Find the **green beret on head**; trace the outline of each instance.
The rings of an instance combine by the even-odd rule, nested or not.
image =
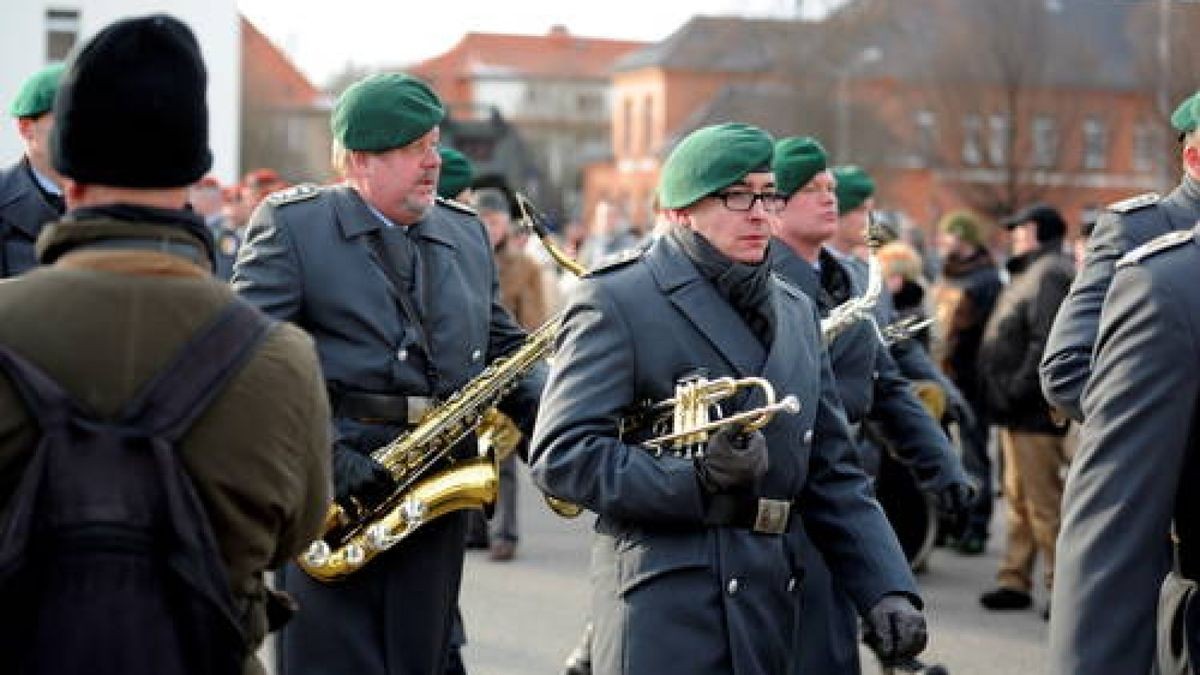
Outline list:
[[[448,199],[453,198],[470,186],[475,171],[469,159],[459,151],[448,147],[440,147],[441,167],[437,189],[439,196]]]
[[[776,142],[773,164],[777,188],[780,193],[789,196],[805,185],[817,174],[827,169],[827,154],[824,148],[814,137],[790,137]]]
[[[1197,92],[1180,103],[1170,117],[1170,122],[1173,128],[1182,134],[1195,131],[1200,123],[1200,92]]]
[[[978,246],[983,246],[982,226],[976,217],[969,212],[960,210],[952,212],[943,216],[938,225],[939,230],[956,236],[960,239]]]
[[[381,151],[404,146],[419,138],[439,124],[445,116],[445,110],[438,97],[429,86],[420,80],[404,74],[384,73],[369,76],[350,86],[338,99],[331,118],[331,129],[334,137],[348,150]]]
[[[679,142],[666,160],[661,170],[658,188],[660,207],[667,209],[684,208],[744,178],[747,174],[759,171],[768,172],[772,154],[773,138],[760,128],[738,123],[727,123],[702,128],[692,132]]]
[[[25,82],[12,102],[10,108],[10,112],[15,118],[30,117],[36,117],[51,111],[66,64],[59,63],[47,66],[36,73]]]
[[[860,167],[853,165],[847,165],[834,168],[832,172],[836,182],[836,194],[838,202],[838,214],[842,215],[859,207],[869,198],[873,196],[876,187],[872,178]]]

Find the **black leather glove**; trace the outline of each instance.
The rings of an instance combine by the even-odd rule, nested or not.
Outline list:
[[[333,453],[334,500],[348,514],[356,514],[360,507],[369,508],[378,504],[390,496],[395,488],[395,482],[388,470],[369,456],[340,446],[335,446]]]
[[[964,516],[975,502],[977,495],[977,491],[973,484],[969,482],[956,481],[945,486],[934,494],[937,509],[941,515],[956,518]]]
[[[768,458],[765,438],[759,430],[747,434],[725,426],[710,437],[703,454],[695,459],[695,467],[701,483],[709,493],[727,492],[736,488],[750,486],[768,471]]]
[[[900,594],[885,595],[867,614],[865,641],[885,664],[914,657],[924,651],[928,638],[925,618],[922,612],[916,608],[908,597]]]

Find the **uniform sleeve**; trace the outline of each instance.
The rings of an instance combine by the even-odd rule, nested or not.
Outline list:
[[[245,243],[240,248],[231,283],[238,294],[266,313],[280,320],[295,321],[300,314],[303,296],[302,271],[298,252],[288,229],[283,222],[279,209],[265,201],[255,211],[248,226]]]
[[[1083,399],[1084,422],[1079,450],[1073,461],[1066,481],[1052,604],[1051,673],[1144,673],[1153,661],[1156,605],[1160,583],[1169,566],[1168,533],[1196,410],[1200,350],[1190,314],[1195,306],[1140,266],[1118,272],[1100,318],[1096,357]]]
[[[628,521],[699,525],[703,519],[702,492],[691,461],[668,456],[656,458],[646,449],[625,444],[617,437],[621,416],[634,401],[636,369],[633,334],[619,311],[596,282],[583,281],[566,311],[552,368],[532,442],[531,459],[533,480],[545,491],[605,516]]]
[[[887,349],[879,349],[877,353],[876,366],[875,393],[869,418],[882,426],[885,436],[894,444],[902,462],[914,471],[922,489],[936,492],[952,484],[966,482],[961,463],[938,422],[933,419],[912,390],[912,382],[901,374]]]
[[[816,415],[808,478],[800,502],[805,526],[834,574],[853,600],[860,613],[864,614],[888,593],[906,593],[919,607],[921,603],[914,579],[894,533],[877,501],[872,497],[869,481],[859,462],[837,394],[827,353],[822,349],[821,392]]]
[[[1082,421],[1081,401],[1084,388],[1092,371],[1091,359],[1098,329],[1101,307],[1111,282],[1115,263],[1128,249],[1123,223],[1117,214],[1106,214],[1098,220],[1096,228],[1089,239],[1083,268],[1074,281],[1051,329],[1040,365],[1040,385],[1047,401],[1065,412],[1076,421]]]

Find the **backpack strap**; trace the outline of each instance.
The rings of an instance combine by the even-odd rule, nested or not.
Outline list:
[[[73,399],[53,380],[41,369],[9,347],[0,344],[0,370],[7,374],[20,398],[24,401],[29,415],[34,419],[43,432],[51,428],[62,427],[77,409]]]
[[[195,333],[179,350],[173,359],[148,382],[126,406],[120,418],[122,425],[141,428],[149,435],[158,436],[172,444],[179,440],[204,412],[226,382],[236,374],[277,323],[240,298],[235,298],[206,326]]]

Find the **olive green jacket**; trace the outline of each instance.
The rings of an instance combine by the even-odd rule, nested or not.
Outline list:
[[[266,633],[263,573],[299,553],[319,530],[329,499],[329,410],[312,340],[300,330],[287,323],[276,328],[182,439],[178,449],[210,519],[251,648],[258,647]],[[170,227],[92,220],[83,222],[65,221],[47,226],[38,243],[39,252],[55,247],[69,250],[53,264],[0,284],[0,342],[16,350],[58,382],[75,400],[100,416],[114,416],[150,377],[159,371],[183,343],[235,297],[229,287],[182,257],[153,251],[69,249],[80,241],[103,236],[160,237],[188,242],[190,235]],[[0,522],[39,433],[6,377],[0,376]],[[248,659],[246,672],[262,672],[256,658]]]

